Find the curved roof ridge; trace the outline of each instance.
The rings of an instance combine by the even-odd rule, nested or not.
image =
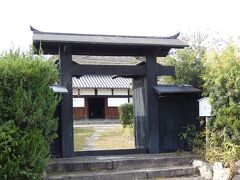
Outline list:
[[[98,34],[89,34],[73,33],[69,33],[53,32],[48,32],[40,31],[36,29],[31,26],[30,25],[30,30],[34,32],[36,34],[48,34],[65,35],[73,35],[90,36],[94,36],[111,37],[121,37],[138,38],[146,38],[163,39],[177,39],[180,34],[180,32],[177,32],[176,34],[169,36],[139,36],[123,35],[114,35]]]

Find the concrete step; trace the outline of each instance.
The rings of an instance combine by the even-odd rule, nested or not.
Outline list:
[[[184,155],[180,155],[172,153],[166,153],[162,154],[145,154],[114,156],[89,156],[70,158],[66,158],[52,159],[47,168],[46,172],[49,173],[66,172],[85,171],[89,171],[110,170],[128,170],[145,168],[173,166],[187,165],[191,164],[192,160],[193,160],[194,156],[188,154]]]
[[[154,178],[154,180],[205,180],[205,179],[197,175],[193,176],[187,176],[179,177],[165,178]]]
[[[130,180],[143,179],[147,179],[171,177],[192,176],[197,173],[197,170],[191,166],[171,166],[173,167],[149,168],[140,169],[126,170],[112,170],[84,172],[81,171],[75,172],[62,173],[54,175],[55,174],[48,174],[48,176],[44,178],[46,179],[51,180],[63,180],[67,179],[76,180]]]

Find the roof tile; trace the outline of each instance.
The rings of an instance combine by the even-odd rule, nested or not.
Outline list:
[[[120,77],[113,79],[112,78],[110,75],[85,75],[78,78],[74,77],[72,78],[73,88],[101,88],[105,89],[108,88],[112,88],[127,89],[131,87],[132,79],[128,78],[124,78]]]

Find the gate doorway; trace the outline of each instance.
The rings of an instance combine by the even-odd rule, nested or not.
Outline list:
[[[89,115],[89,119],[101,119],[105,118],[105,99],[103,98],[88,98],[88,103]]]

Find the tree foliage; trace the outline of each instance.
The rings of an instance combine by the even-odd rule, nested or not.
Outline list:
[[[204,70],[204,68],[203,63],[201,58],[198,58],[198,53],[192,49],[190,48],[186,48],[182,50],[178,50],[174,56],[168,56],[166,59],[166,64],[169,65],[174,66],[176,71],[176,75],[174,76],[169,77],[165,78],[165,82],[168,83],[179,85],[188,84],[188,85],[192,85],[196,87],[201,87],[203,83],[201,76]]]
[[[185,84],[192,85],[194,86],[202,89],[203,84],[202,73],[203,75],[205,69],[204,65],[205,57],[206,52],[211,48],[218,49],[218,47],[221,47],[224,42],[223,40],[217,38],[213,38],[208,34],[204,34],[199,31],[197,31],[187,36],[187,35],[182,36],[181,39],[189,45],[189,47],[182,49],[176,51],[172,53],[164,59],[163,58],[162,63],[168,65],[175,66],[176,71],[176,75],[174,76],[168,77],[164,77],[164,83],[168,83],[172,84],[181,85]]]
[[[204,75],[204,79],[205,83],[204,86],[204,90],[205,96],[207,96],[211,99],[211,103],[213,107],[213,117],[211,123],[213,130],[220,131],[225,130],[234,143],[240,145],[240,104],[239,106],[240,98],[240,58],[239,54],[240,52],[239,48],[233,45],[229,45],[219,54],[215,52],[209,53],[207,59],[206,64],[206,71]]]
[[[213,49],[205,48],[205,50],[198,45],[182,50],[177,51],[176,54],[167,58],[167,63],[176,66],[176,77],[170,78],[167,81],[177,84],[183,84],[188,83],[203,88],[204,96],[209,97],[213,108],[213,116],[211,117],[208,125],[209,129],[205,133],[203,130],[202,134],[207,134],[209,140],[205,143],[196,134],[201,134],[193,129],[189,129],[181,134],[186,137],[190,137],[189,143],[194,150],[196,146],[198,152],[204,152],[205,159],[211,162],[222,161],[225,166],[233,167],[235,161],[240,158],[240,48],[230,42],[227,46],[225,43],[225,48],[222,47]]]

